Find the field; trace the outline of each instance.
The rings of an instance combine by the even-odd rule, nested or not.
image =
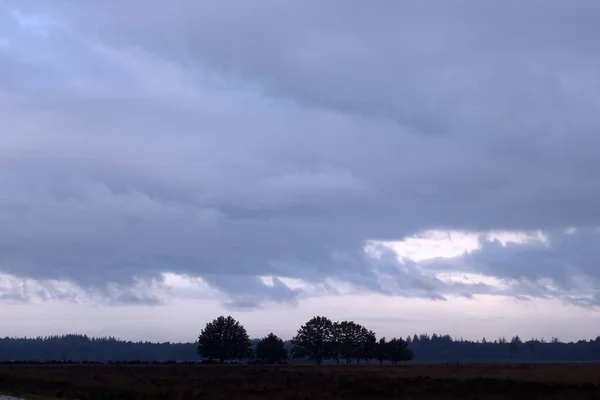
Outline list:
[[[180,365],[116,366],[104,365],[0,366],[0,393],[28,396],[46,396],[50,398],[107,399],[286,399],[453,399],[469,400],[480,399],[555,399],[584,400],[600,399],[600,365],[587,364],[517,365],[447,365],[386,366],[372,365],[344,366],[210,366]]]

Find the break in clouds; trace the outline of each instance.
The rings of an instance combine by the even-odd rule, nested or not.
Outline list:
[[[449,296],[507,295],[519,298],[552,297],[589,307],[600,302],[599,200],[600,142],[600,57],[597,50],[599,3],[595,1],[410,1],[400,2],[314,1],[290,2],[202,1],[39,1],[4,1],[0,6],[0,270],[6,276],[1,299],[28,301],[32,296],[79,301],[73,287],[113,304],[160,303],[151,287],[164,285],[164,273],[200,278],[232,307],[256,307],[266,301],[291,302],[318,292],[336,293],[341,285],[359,291],[443,300]],[[400,258],[383,242],[400,240],[428,230],[473,232],[481,236],[479,248],[456,257],[421,261]],[[501,243],[484,235],[491,231],[538,233],[543,240]],[[481,276],[480,281],[442,279],[448,273]]]

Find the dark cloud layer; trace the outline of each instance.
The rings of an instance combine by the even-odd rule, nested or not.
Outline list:
[[[158,278],[163,271],[204,277],[211,286],[230,294],[233,307],[255,306],[265,300],[294,301],[298,294],[277,279],[271,287],[257,277],[267,275],[297,278],[316,283],[331,277],[370,291],[440,299],[450,294],[495,293],[489,286],[446,284],[422,266],[398,263],[395,258],[373,259],[363,252],[366,240],[397,240],[424,229],[561,231],[571,225],[590,232],[600,224],[600,190],[595,174],[600,166],[599,114],[600,64],[596,48],[598,3],[553,1],[357,2],[298,2],[184,1],[75,2],[5,1],[0,8],[0,266],[9,274],[41,280],[66,279],[86,288],[102,288],[109,284],[132,285],[136,279]],[[483,243],[483,249],[454,265],[455,270],[470,269],[507,279],[532,279],[546,270],[563,290],[579,290],[571,272],[590,274],[597,252],[579,253],[579,246],[590,246],[597,237],[577,234],[564,240],[554,236],[549,249]],[[125,302],[144,301],[144,297],[122,295]]]

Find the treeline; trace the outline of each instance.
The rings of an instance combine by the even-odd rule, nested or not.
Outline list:
[[[549,340],[533,338],[528,340],[522,340],[519,336],[515,336],[508,340],[504,337],[493,340],[482,339],[473,341],[452,338],[448,335],[434,335],[421,334],[406,338],[409,346],[414,352],[416,358],[423,362],[497,362],[502,361],[545,362],[600,361],[600,336],[589,340],[581,340],[574,342],[563,342],[556,338]]]
[[[298,330],[297,334],[292,340],[292,350],[291,355],[295,358],[302,358],[313,360],[318,364],[326,360],[334,360],[338,365],[341,359],[349,365],[354,359],[358,365],[361,360],[367,362],[377,360],[381,363],[390,361],[395,364],[413,359],[413,352],[402,338],[392,338],[388,341],[385,337],[377,339],[375,332],[353,321],[332,322],[329,318],[319,316],[311,319]]]
[[[199,335],[198,350],[200,355],[209,360],[215,360],[221,363],[227,361],[268,363],[287,362],[290,358],[313,362],[320,364],[326,360],[334,360],[338,364],[344,359],[348,365],[354,360],[357,364],[363,361],[367,362],[376,359],[381,363],[388,361],[395,363],[412,359],[413,352],[402,338],[393,338],[388,341],[384,338],[377,340],[374,332],[352,321],[333,322],[325,317],[315,317],[300,327],[296,335],[291,341],[291,348],[288,353],[283,340],[272,333],[261,339],[254,348],[245,328],[237,321],[230,316],[221,316],[206,325]]]
[[[101,337],[97,338],[76,334],[28,338],[8,338],[0,339],[0,360],[6,361],[17,360],[40,361],[52,360],[57,361],[94,361],[98,362],[134,360],[145,361],[194,360],[200,360],[195,343],[176,343],[166,342],[162,343],[123,341],[113,337]]]
[[[352,321],[333,322],[323,317],[316,317],[301,326],[293,340],[284,341],[273,334],[262,339],[249,340],[248,353],[242,358],[247,362],[278,362],[301,363],[312,362],[337,363],[377,361],[381,358],[385,362],[404,360],[411,352],[415,362],[480,362],[517,361],[521,362],[600,361],[600,337],[574,342],[562,342],[557,337],[550,340],[536,339],[522,340],[518,335],[508,340],[502,337],[494,340],[483,339],[474,341],[453,338],[448,335],[432,334],[417,334],[400,339],[380,341],[374,332]],[[202,343],[201,336],[216,319],[202,331],[198,341],[191,343],[162,343],[123,341],[113,337],[95,338],[76,334],[31,338],[0,338],[0,360],[61,361],[92,362],[126,361],[153,362],[184,361],[199,361],[210,358],[218,361],[218,356],[202,356],[199,352]],[[281,353],[273,358],[273,348]],[[319,333],[315,342],[314,332]],[[240,358],[235,354],[231,359]],[[280,342],[285,353],[281,352]],[[230,317],[219,317],[226,320]]]

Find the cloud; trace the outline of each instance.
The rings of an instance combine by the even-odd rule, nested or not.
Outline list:
[[[585,306],[596,306],[600,297],[600,272],[597,267],[600,256],[597,244],[600,239],[600,231],[598,228],[546,231],[542,240],[531,240],[518,243],[509,241],[503,245],[499,240],[480,237],[480,248],[447,260],[436,259],[424,262],[422,266],[429,267],[437,271],[461,271],[478,274],[499,279],[505,286],[504,291],[520,298],[526,299],[530,297],[545,298],[559,298],[570,303]]]
[[[132,285],[120,285],[112,283],[97,284],[89,287],[82,287],[80,282],[70,282],[64,281],[21,278],[10,275],[2,274],[0,278],[0,299],[14,302],[31,303],[37,303],[55,300],[71,303],[82,304],[94,304],[99,302],[116,306],[142,305],[149,306],[163,305],[165,298],[172,294],[170,288],[162,281],[138,280]]]
[[[277,277],[273,277],[269,283],[265,283],[259,276],[248,276],[244,275],[238,276],[218,275],[220,274],[202,276],[208,285],[217,289],[223,292],[231,294],[231,300],[226,304],[232,307],[242,309],[259,307],[262,301],[269,300],[279,302],[296,303],[296,297],[300,290],[296,289],[291,289]]]
[[[93,7],[83,2],[11,2],[1,5],[0,56],[0,270],[20,278],[70,281],[84,289],[135,286],[138,279],[159,280],[165,272],[203,278],[212,286],[228,295],[231,306],[255,306],[265,301],[295,302],[300,293],[285,285],[283,278],[300,279],[315,286],[331,278],[370,291],[443,300],[448,296],[499,293],[488,284],[447,283],[422,266],[398,262],[391,254],[380,260],[364,251],[368,241],[399,240],[427,229],[470,231],[506,230],[555,232],[571,225],[584,230],[600,225],[597,205],[600,195],[594,172],[600,167],[598,97],[600,64],[595,50],[597,2],[581,1],[575,6],[558,1],[506,2],[490,5],[461,1],[449,5],[420,2],[361,4],[303,2],[294,5],[271,2],[196,2],[181,0],[175,6],[160,2],[104,2]],[[482,241],[483,249],[463,261],[485,273],[503,278],[515,276],[505,248]],[[529,281],[546,268],[566,291],[572,275],[542,248],[517,256],[535,258],[538,263],[519,272]],[[121,300],[149,302],[150,298],[122,294]],[[275,276],[273,286],[265,285],[258,276]],[[576,258],[570,247],[556,247]],[[493,260],[477,260],[484,254],[493,255]],[[589,266],[577,270],[588,275]]]

